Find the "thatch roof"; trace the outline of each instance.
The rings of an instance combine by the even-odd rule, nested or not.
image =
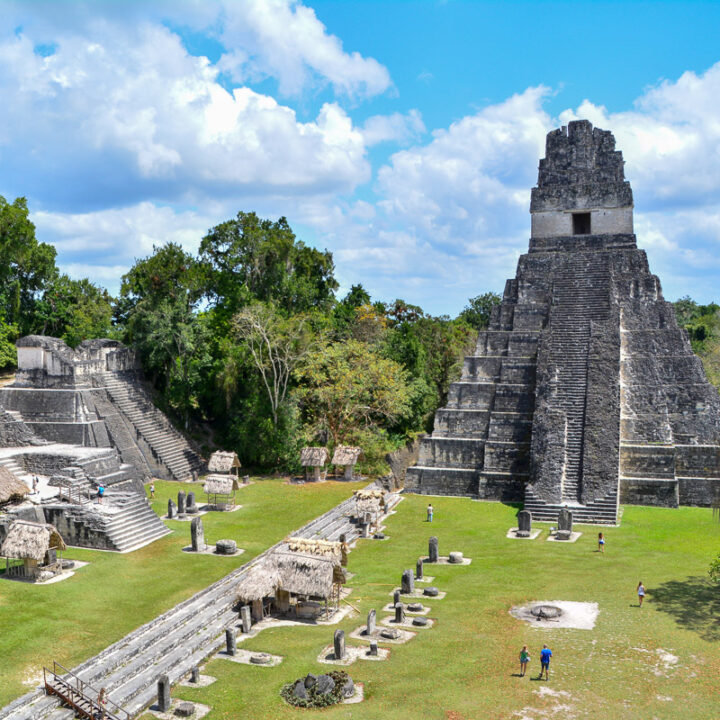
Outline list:
[[[4,466],[0,466],[0,505],[12,501],[20,501],[29,493],[29,489],[27,485],[16,477]]]
[[[291,552],[306,554],[330,559],[336,562],[340,562],[342,558],[342,544],[339,542],[317,539],[313,539],[294,537],[289,537],[286,541],[288,547]]]
[[[332,595],[335,562],[331,559],[289,552],[275,552],[274,556],[281,589],[297,595],[303,595],[322,598],[328,598]]]
[[[241,466],[240,462],[236,453],[231,451],[216,451],[211,456],[208,463],[208,471],[212,473],[230,473],[235,468],[240,468]]]
[[[0,556],[13,559],[33,559],[41,563],[48,549],[53,548],[63,550],[67,547],[54,525],[17,520],[12,523],[0,548]]]
[[[312,467],[322,467],[327,463],[328,457],[328,452],[326,448],[322,447],[304,447],[301,452],[301,457],[300,462],[301,466]]]
[[[354,491],[354,495],[357,500],[384,499],[385,495],[385,491],[379,488],[375,487],[370,487]]]
[[[337,559],[294,552],[276,551],[252,568],[248,574],[243,577],[238,586],[237,595],[240,602],[249,602],[273,595],[277,590],[283,590],[294,594],[320,598],[327,598],[331,596],[334,582],[343,583],[345,579],[344,572]]]
[[[337,446],[332,459],[332,465],[346,466],[355,465],[358,461],[362,452],[361,448],[348,446]]]
[[[230,495],[234,491],[239,489],[239,483],[237,478],[232,475],[207,475],[203,489],[204,492],[211,495],[215,494]]]
[[[274,595],[276,590],[280,585],[279,576],[271,555],[252,567],[239,583],[237,592],[238,598],[241,602],[250,602]]]

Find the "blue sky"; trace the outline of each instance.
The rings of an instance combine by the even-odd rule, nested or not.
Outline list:
[[[8,199],[27,195],[40,240],[56,244],[62,269],[117,291],[120,275],[155,246],[171,239],[194,251],[207,229],[245,209],[268,217],[287,216],[300,239],[333,251],[342,288],[361,281],[377,299],[403,298],[435,313],[457,314],[469,297],[490,290],[500,292],[529,240],[529,197],[548,130],[579,116],[615,133],[635,195],[636,233],[670,300],[688,293],[702,302],[720,298],[720,70],[720,2],[597,2],[296,2],[292,0],[29,1],[0,1],[0,193]]]

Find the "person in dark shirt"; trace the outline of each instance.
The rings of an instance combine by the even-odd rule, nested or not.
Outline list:
[[[546,680],[550,679],[548,678],[550,660],[552,652],[545,643],[540,654],[541,666],[541,671],[539,677],[541,680],[544,671],[545,675]]]

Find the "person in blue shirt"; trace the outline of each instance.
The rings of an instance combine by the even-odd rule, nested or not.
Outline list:
[[[549,679],[548,675],[549,669],[550,659],[552,655],[552,652],[545,643],[540,653],[541,666],[541,670],[539,678],[541,679],[544,671],[545,675],[545,679],[548,680]]]

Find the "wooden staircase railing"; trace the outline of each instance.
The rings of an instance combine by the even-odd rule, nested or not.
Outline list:
[[[67,669],[53,660],[53,669],[43,668],[45,692],[49,695],[56,695],[67,705],[73,709],[78,716],[92,720],[130,720],[130,714],[105,696],[104,702],[100,701],[100,692]]]

